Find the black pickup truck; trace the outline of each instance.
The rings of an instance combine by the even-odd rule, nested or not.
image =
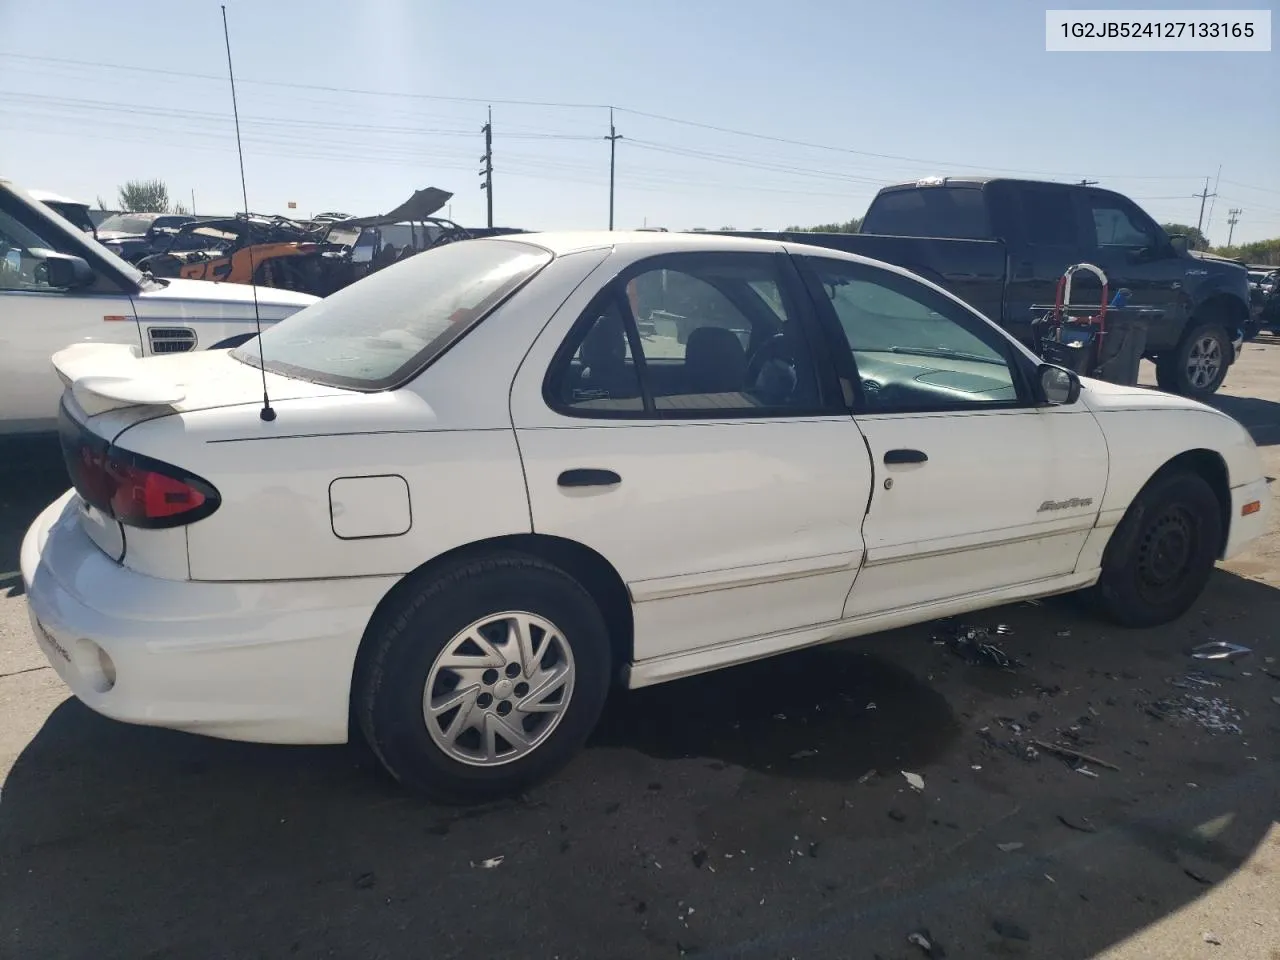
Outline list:
[[[1089,261],[1106,272],[1112,293],[1124,287],[1132,293],[1127,304],[1163,311],[1148,327],[1146,357],[1156,362],[1158,383],[1163,390],[1194,397],[1208,396],[1218,389],[1239,352],[1251,311],[1247,271],[1239,264],[1188,252],[1185,237],[1171,237],[1134,202],[1117,193],[1089,186],[1002,178],[933,178],[885,187],[873,198],[858,234],[734,232],[741,236],[771,237],[847,251],[904,267],[952,292],[1029,344],[1034,305],[1052,304],[1060,275],[1072,264]],[[1083,271],[1073,278],[1072,303],[1097,304],[1101,293],[1097,280]]]

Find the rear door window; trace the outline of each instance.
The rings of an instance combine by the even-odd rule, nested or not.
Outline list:
[[[1061,188],[1032,186],[1019,191],[1021,200],[1020,209],[1022,235],[1031,246],[1076,246],[1080,243],[1074,202],[1070,191]]]
[[[872,203],[862,225],[862,233],[902,236],[938,237],[956,239],[992,239],[992,233],[982,189],[976,186],[954,187],[942,186],[888,191],[878,195]]]

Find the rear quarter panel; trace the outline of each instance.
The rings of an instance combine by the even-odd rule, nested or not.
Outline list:
[[[528,498],[509,408],[512,379],[534,339],[556,309],[606,256],[602,249],[556,258],[531,284],[498,309],[419,376],[399,389],[373,393],[342,392],[273,402],[276,420],[261,421],[259,402],[207,408],[147,421],[126,430],[117,440],[124,448],[182,466],[213,484],[223,500],[216,513],[184,528],[192,580],[268,580],[405,574],[443,553],[480,540],[532,531]],[[351,519],[377,535],[350,537]],[[352,478],[380,478],[370,483],[349,483]],[[334,503],[342,511],[335,525]]]

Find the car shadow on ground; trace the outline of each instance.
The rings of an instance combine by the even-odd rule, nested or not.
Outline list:
[[[615,696],[589,748],[560,776],[517,799],[468,810],[434,806],[408,797],[356,747],[290,748],[238,744],[113,723],[68,700],[57,707],[17,759],[0,795],[0,956],[129,957],[422,956],[513,956],[904,957],[917,955],[905,936],[925,925],[956,959],[1029,946],[1034,957],[1082,958],[1130,936],[1185,906],[1239,869],[1280,814],[1276,707],[1280,673],[1263,659],[1280,605],[1280,591],[1220,571],[1199,610],[1167,629],[1126,633],[1101,628],[1067,600],[1004,608],[977,617],[1022,665],[1010,670],[967,664],[933,637],[956,624],[932,624]],[[1252,660],[1197,666],[1219,678],[1195,694],[1229,699],[1245,732],[1210,734],[1150,705],[1187,692],[1166,683],[1187,668],[1186,647],[1210,635],[1255,643]],[[1046,753],[1033,762],[1007,744],[1021,724],[1043,739],[1073,727],[1081,749],[1118,766],[1085,776]],[[903,771],[924,777],[924,790],[914,790]]]

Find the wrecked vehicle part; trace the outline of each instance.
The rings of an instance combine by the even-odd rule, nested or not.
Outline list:
[[[1239,644],[1222,641],[1211,641],[1193,648],[1190,654],[1192,658],[1203,660],[1234,660],[1252,653],[1252,649]]]
[[[1024,666],[1020,661],[1006,653],[1000,645],[992,639],[992,631],[983,627],[976,627],[965,624],[956,624],[948,627],[940,638],[953,653],[970,664],[987,666],[1008,670]],[[1003,631],[997,626],[996,633],[1006,635],[1010,632],[1007,627]]]

